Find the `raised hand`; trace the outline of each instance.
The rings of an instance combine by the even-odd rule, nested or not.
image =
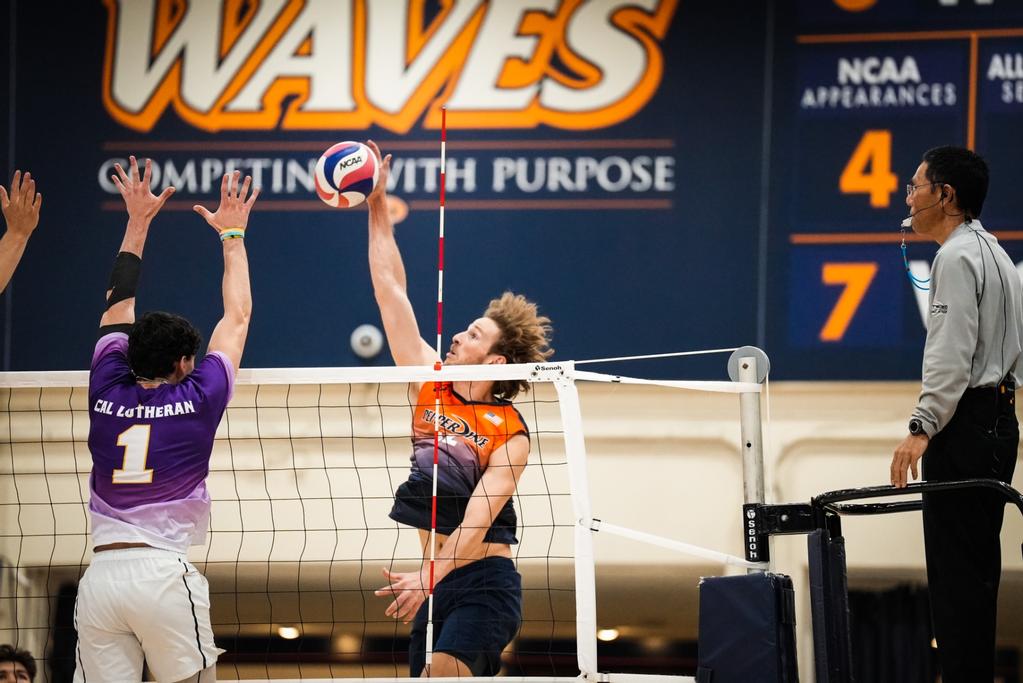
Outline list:
[[[238,230],[245,231],[251,209],[260,191],[259,187],[254,188],[246,200],[252,181],[251,176],[245,176],[244,180],[239,187],[240,171],[235,170],[232,174],[225,174],[222,180],[220,204],[214,213],[199,205],[194,205],[193,210],[200,215],[220,234],[227,230]]]
[[[370,198],[385,195],[389,176],[390,164],[392,156],[389,154],[383,157],[376,143],[369,139],[366,144],[372,151],[376,157],[379,169],[377,182],[375,187],[369,196]]]
[[[29,172],[22,174],[20,170],[16,170],[12,178],[10,194],[4,187],[0,185],[0,207],[6,221],[8,232],[13,236],[27,240],[38,224],[42,199],[41,195],[35,191],[35,181]]]
[[[137,160],[134,156],[130,156],[130,174],[125,173],[120,164],[115,164],[116,174],[111,176],[112,180],[124,199],[130,219],[138,219],[150,222],[166,201],[175,191],[174,186],[168,186],[159,196],[155,196],[150,189],[150,185],[152,174],[152,163],[150,159],[146,158],[144,173],[140,179]]]

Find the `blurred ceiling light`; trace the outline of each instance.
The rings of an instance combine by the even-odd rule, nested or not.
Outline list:
[[[282,639],[290,640],[297,639],[300,635],[299,629],[289,626],[283,626],[278,628],[278,634]]]
[[[619,630],[615,628],[605,628],[597,630],[597,638],[602,641],[607,642],[616,640],[620,634]]]

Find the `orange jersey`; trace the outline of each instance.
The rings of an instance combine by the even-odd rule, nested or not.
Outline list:
[[[517,434],[528,435],[528,430],[521,416],[512,404],[506,401],[486,402],[475,402],[466,400],[454,391],[451,382],[438,383],[426,382],[422,387],[417,398],[413,423],[413,443],[427,438],[432,444],[435,428],[435,412],[438,397],[440,410],[439,429],[442,444],[463,466],[475,461],[481,469],[485,469],[493,452]]]
[[[518,434],[529,435],[525,422],[513,404],[507,401],[477,402],[467,400],[454,391],[451,383],[426,382],[420,391],[414,406],[411,468],[409,480],[398,489],[390,516],[397,521],[422,529],[431,529],[432,488],[435,422],[439,423],[439,437],[437,447],[438,469],[437,493],[438,497],[437,532],[448,535],[461,523],[465,507],[489,462],[494,451],[507,443],[509,439]],[[494,521],[485,538],[488,542],[515,543],[517,520],[510,498]]]

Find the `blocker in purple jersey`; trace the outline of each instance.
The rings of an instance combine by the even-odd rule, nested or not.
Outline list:
[[[315,185],[318,196],[331,207],[348,208],[361,204],[370,194],[376,186],[379,176],[379,167],[375,154],[365,145],[358,142],[347,141],[333,145],[324,152],[317,162],[315,170]]]
[[[126,354],[129,339],[122,333],[112,333],[101,338],[96,345],[90,373],[89,396],[90,422],[89,446],[94,463],[90,480],[93,546],[115,543],[141,543],[184,554],[189,546],[203,544],[209,521],[210,498],[205,485],[215,434],[233,390],[234,369],[225,354],[211,352],[179,384],[165,384],[149,389],[140,386],[129,367]]]

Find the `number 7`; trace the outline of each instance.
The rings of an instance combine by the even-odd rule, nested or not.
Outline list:
[[[827,285],[846,285],[819,335],[820,340],[826,342],[838,342],[842,340],[878,269],[877,263],[825,263],[822,269],[822,282]]]

